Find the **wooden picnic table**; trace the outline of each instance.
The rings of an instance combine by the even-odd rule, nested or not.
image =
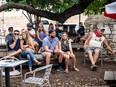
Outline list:
[[[104,82],[105,80],[107,84],[111,87],[116,87],[116,71],[105,71],[104,78]]]

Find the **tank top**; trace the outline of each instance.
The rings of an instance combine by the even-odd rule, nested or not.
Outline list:
[[[46,37],[46,33],[44,32],[38,32],[40,39],[42,40]]]
[[[94,34],[96,33],[93,33],[92,37],[89,42],[89,46],[87,47],[96,47],[100,48],[101,47],[103,42],[105,38],[104,36],[98,37]]]
[[[69,51],[69,43],[67,39],[66,43],[65,45],[63,40],[61,40],[61,45],[62,51],[66,52]]]

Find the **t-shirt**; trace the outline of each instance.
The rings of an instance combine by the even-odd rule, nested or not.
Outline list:
[[[5,41],[7,41],[11,38],[13,38],[13,34],[11,35],[12,34],[7,34],[5,38]]]
[[[84,27],[80,27],[78,31],[77,31],[79,35],[80,33],[80,36],[84,36],[85,34],[85,28]]]
[[[56,50],[55,49],[58,44],[58,40],[59,41],[57,37],[56,37],[51,41],[50,42],[50,37],[48,36],[44,38],[42,46],[42,51],[46,51],[44,50],[44,46],[48,46],[48,49],[52,50]]]
[[[33,29],[32,29],[28,31],[32,34],[35,34],[35,30]],[[32,40],[34,40],[34,39],[31,35]]]
[[[94,34],[96,33],[92,33],[92,37],[89,42],[89,46],[87,47],[99,47],[100,48],[101,47],[103,42],[105,38],[104,36],[98,37]]]
[[[65,32],[62,30],[56,30],[56,37],[58,37],[59,41],[62,37],[62,32]]]
[[[10,48],[10,45],[13,44],[14,40],[15,39],[11,38],[8,40],[7,47],[8,45],[8,51],[12,51],[13,50],[17,51],[20,47],[20,40],[19,38],[16,42],[16,46],[15,44],[14,48]]]

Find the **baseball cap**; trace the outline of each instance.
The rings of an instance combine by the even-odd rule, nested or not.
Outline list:
[[[49,30],[49,34],[50,34],[56,30]]]
[[[102,26],[98,28],[99,30],[104,31],[105,31],[105,28]]]
[[[33,26],[32,23],[27,23],[27,27],[32,27]]]

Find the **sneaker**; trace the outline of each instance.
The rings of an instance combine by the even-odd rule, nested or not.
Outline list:
[[[90,69],[92,70],[90,71],[95,71],[97,69],[97,65],[91,65]]]
[[[56,70],[60,72],[65,72],[65,71],[61,66]]]

